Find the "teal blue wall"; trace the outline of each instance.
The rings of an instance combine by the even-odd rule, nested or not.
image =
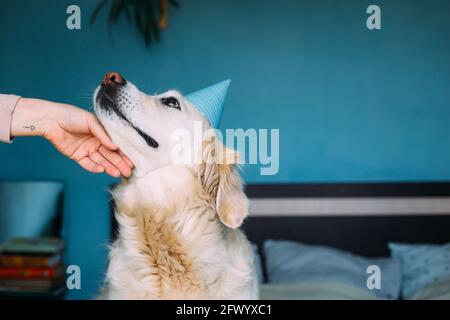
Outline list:
[[[169,29],[159,44],[146,49],[126,22],[114,29],[113,43],[109,38],[103,20],[90,27],[88,19],[96,1],[2,0],[0,7],[0,91],[70,103],[91,109],[90,95],[104,73],[111,70],[119,71],[142,88],[152,92],[173,87],[189,92],[226,78],[233,80],[221,128],[280,128],[280,172],[274,176],[260,176],[258,166],[247,166],[244,176],[248,182],[374,181],[449,180],[450,173],[450,1],[355,1],[312,0],[308,1],[231,0],[223,1],[180,0],[182,7],[172,12]],[[9,145],[0,145],[0,179],[63,179],[67,184],[65,231],[68,242],[68,262],[82,266],[82,291],[70,293],[70,298],[88,298],[94,294],[104,271],[109,233],[106,188],[114,179],[89,174],[54,151],[46,141],[38,138],[22,138]],[[65,28],[66,8],[69,4],[80,4],[82,11],[82,31],[70,31]],[[365,26],[367,5],[377,3],[382,8],[382,31],[369,31]]]

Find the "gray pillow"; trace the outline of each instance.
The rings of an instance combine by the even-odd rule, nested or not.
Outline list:
[[[403,288],[402,292],[404,298],[409,298],[419,290],[450,276],[450,243],[444,245],[422,244],[410,244],[390,243],[389,247],[391,251],[391,255],[400,259],[402,264],[403,282]]]

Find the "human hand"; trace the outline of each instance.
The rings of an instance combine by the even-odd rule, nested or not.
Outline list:
[[[11,136],[42,136],[49,140],[58,151],[76,162],[85,169],[94,173],[105,172],[114,177],[130,177],[133,166],[131,162],[113,143],[94,115],[84,110],[74,106],[35,99],[20,98],[13,113]]]

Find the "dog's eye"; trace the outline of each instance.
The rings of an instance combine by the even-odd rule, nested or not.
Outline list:
[[[180,110],[181,110],[180,104],[178,100],[176,98],[172,97],[165,97],[167,98],[162,98],[161,101],[162,104],[168,107],[174,108]]]

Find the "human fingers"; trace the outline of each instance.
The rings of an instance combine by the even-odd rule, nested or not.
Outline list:
[[[100,173],[104,172],[104,168],[100,165],[94,162],[90,159],[87,157],[85,157],[77,161],[77,163],[86,170],[93,173]]]
[[[121,175],[125,177],[129,177],[131,174],[132,165],[131,167],[130,164],[131,163],[128,159],[123,157],[120,153],[116,151],[112,151],[102,145],[98,150],[99,153],[108,161],[112,164],[120,171]]]
[[[104,168],[106,173],[111,176],[114,177],[120,177],[121,173],[119,169],[117,168],[109,161],[98,151],[94,151],[88,156],[91,160]]]

